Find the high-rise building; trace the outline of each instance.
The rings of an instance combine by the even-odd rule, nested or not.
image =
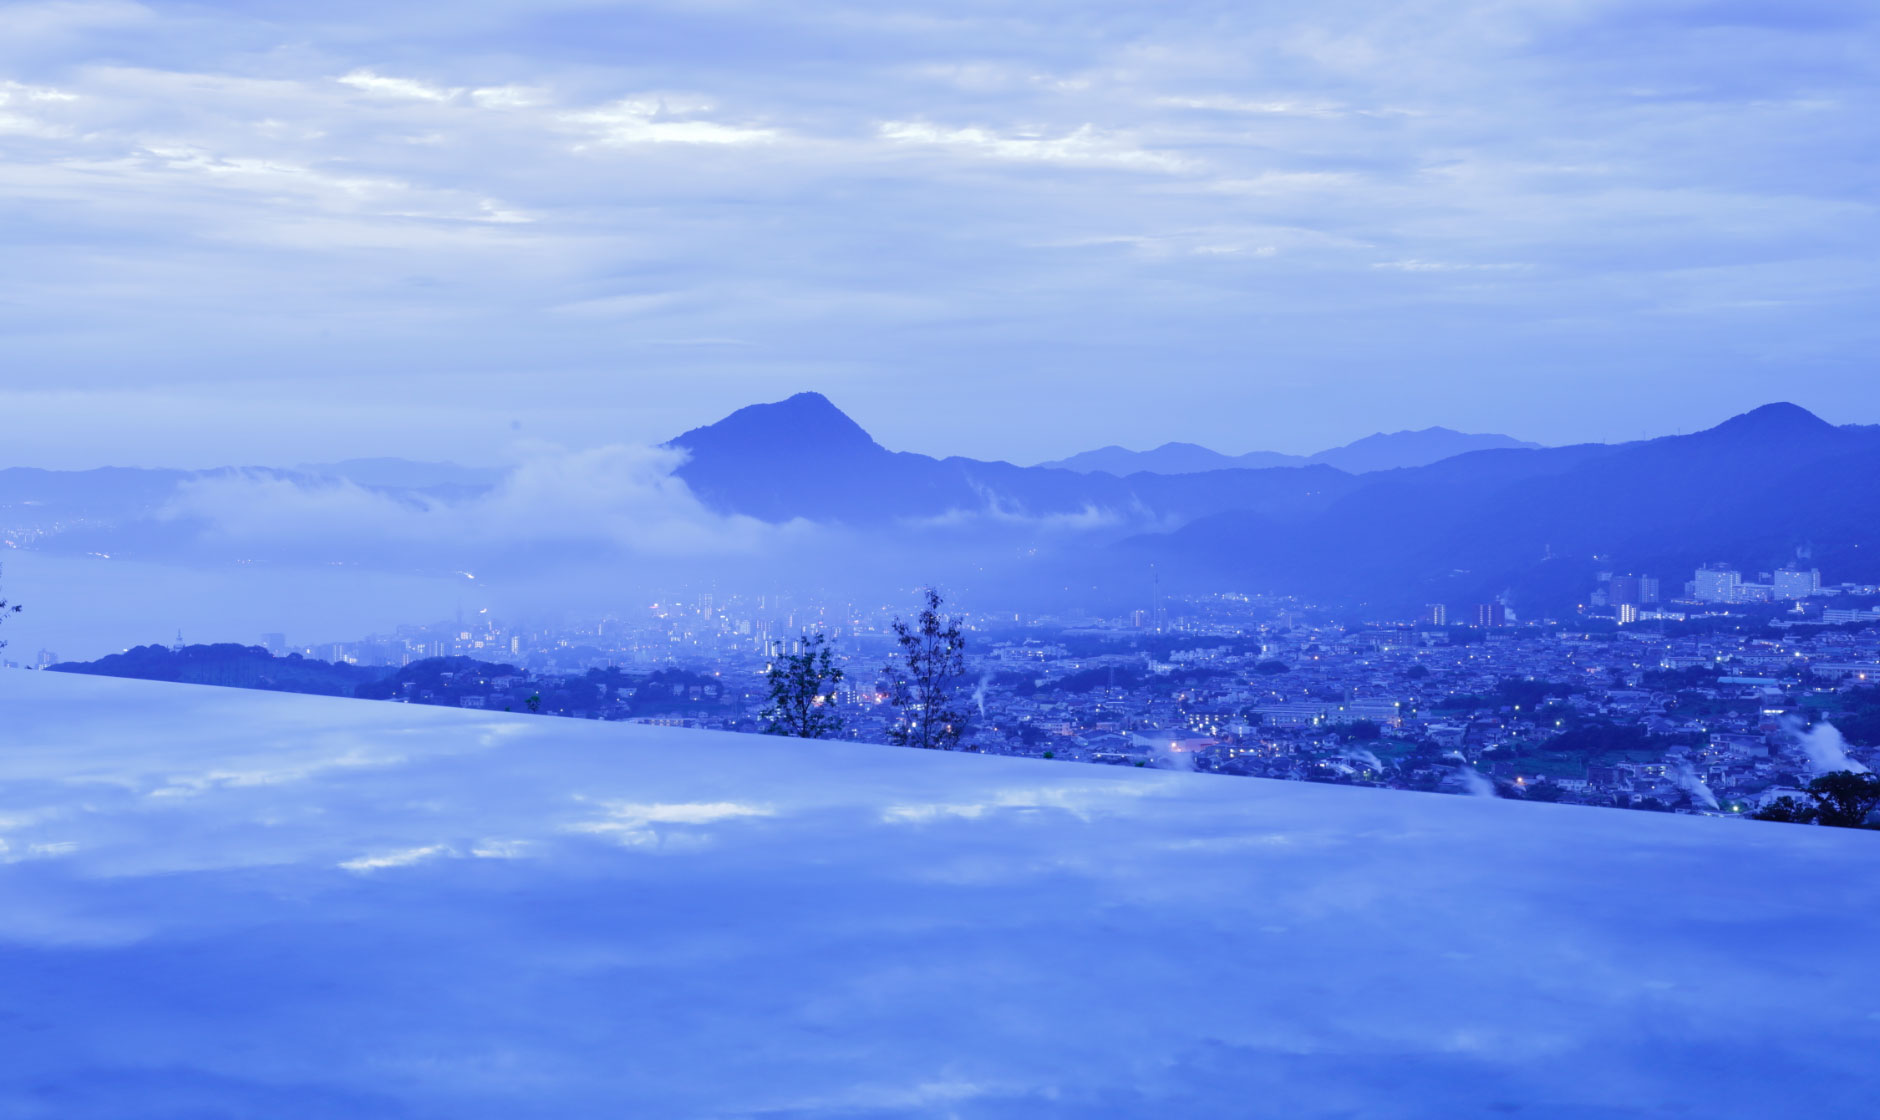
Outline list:
[[[1498,601],[1490,603],[1476,605],[1476,625],[1482,627],[1499,627],[1507,624],[1507,611],[1505,605]]]
[[[1636,604],[1628,603],[1616,605],[1615,612],[1618,623],[1623,625],[1637,622],[1639,617],[1639,609]]]
[[[1742,583],[1741,572],[1721,564],[1705,565],[1696,571],[1693,583],[1693,597],[1701,602],[1730,603],[1738,601]]]
[[[1818,569],[1802,569],[1790,567],[1777,570],[1773,575],[1773,594],[1776,599],[1795,600],[1819,594],[1821,589],[1821,577]]]
[[[1654,604],[1658,601],[1659,581],[1652,577],[1625,574],[1610,577],[1607,583],[1608,603],[1616,607],[1623,605],[1645,605]]]
[[[1426,604],[1421,620],[1428,623],[1439,626],[1447,625],[1447,609],[1446,604]]]

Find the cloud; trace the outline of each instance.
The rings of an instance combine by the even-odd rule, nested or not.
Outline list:
[[[340,868],[359,873],[390,868],[408,866],[444,855],[453,854],[449,846],[440,844],[408,849],[375,855],[357,857],[340,863]]]
[[[0,59],[16,51],[26,56],[62,49],[68,50],[86,34],[149,26],[158,18],[149,7],[126,0],[45,0],[41,2],[16,2],[0,7]]]
[[[694,117],[710,108],[709,104],[701,101],[670,102],[666,99],[640,97],[624,99],[598,108],[563,113],[560,119],[586,131],[595,145],[618,146],[645,144],[729,145],[770,144],[782,136],[774,129],[729,125]]]
[[[61,103],[79,100],[77,95],[51,87],[33,86],[7,80],[0,82],[0,134],[9,133],[28,136],[55,137],[67,135],[70,131],[66,126],[49,119],[47,110]]]
[[[412,79],[384,76],[365,69],[359,69],[339,77],[337,81],[366,93],[386,97],[411,99],[441,103],[454,100],[464,91],[459,88],[446,89]],[[479,90],[479,95],[490,91]]]
[[[743,516],[721,515],[706,508],[675,473],[684,453],[665,448],[617,445],[582,451],[536,449],[489,492],[457,500],[385,492],[337,480],[314,481],[273,472],[233,471],[186,481],[163,512],[165,520],[202,522],[209,538],[232,545],[296,549],[349,544],[367,552],[415,546],[425,555],[470,557],[517,553],[563,545],[601,546],[636,556],[669,557],[747,555],[813,532],[804,524],[773,525]]]
[[[1347,110],[1330,102],[1289,99],[1259,100],[1227,96],[1172,96],[1157,99],[1157,104],[1178,108],[1199,109],[1247,114],[1317,117],[1331,118],[1347,115]]]
[[[891,121],[879,125],[879,136],[893,144],[947,148],[970,155],[1002,160],[1132,168],[1169,172],[1187,169],[1192,162],[1172,154],[1145,149],[1104,133],[1085,123],[1065,135],[1054,137],[1031,133],[1004,134],[977,127],[947,128],[921,122]]]
[[[540,88],[520,85],[506,85],[471,90],[471,98],[478,106],[489,109],[528,109],[547,104],[548,94]]]
[[[36,87],[8,80],[0,82],[0,104],[24,104],[58,102],[76,101],[78,95],[50,87]]]
[[[523,6],[409,7],[362,22],[315,11],[55,3],[0,8],[0,178],[9,266],[0,290],[9,361],[50,385],[102,388],[95,424],[9,432],[16,458],[223,461],[254,430],[310,459],[362,428],[313,429],[285,401],[357,400],[365,427],[396,413],[416,435],[364,451],[448,458],[507,429],[525,395],[592,406],[531,412],[532,433],[570,444],[662,438],[727,406],[836,383],[891,446],[1014,460],[1145,438],[1309,450],[1396,425],[1515,427],[1553,443],[1598,437],[1606,420],[1587,378],[1637,381],[1640,407],[1661,412],[1701,395],[1723,411],[1760,403],[1775,367],[1855,421],[1880,410],[1880,384],[1862,376],[1880,267],[1860,248],[1880,237],[1857,144],[1875,81],[1844,49],[1872,20],[1757,28],[1586,4],[1515,5],[1464,0],[1433,20],[1429,3],[1363,3],[1337,8],[1144,6],[1066,27],[1049,9],[922,8],[836,13],[736,5],[713,12],[710,36],[684,6],[594,6],[549,19]],[[137,420],[149,396],[220,398],[253,394],[248,416],[189,438]],[[656,316],[608,299],[639,291],[675,294]],[[593,54],[606,41],[643,44],[629,67]],[[478,387],[436,396],[410,386],[424,377]],[[641,420],[645,430],[602,432],[599,416]],[[1062,253],[1097,240],[1134,247],[1122,253]],[[737,355],[673,339],[739,339]],[[1511,368],[1528,388],[1516,399],[1495,390]],[[1404,298],[1406,273],[1444,280]]]
[[[0,837],[0,863],[12,864],[31,859],[53,858],[70,854],[78,850],[77,842],[65,841],[34,843],[27,845],[23,851],[15,852],[9,843]]]
[[[1088,504],[1078,511],[1043,514],[1034,514],[1013,508],[992,491],[980,489],[985,504],[975,509],[955,509],[925,517],[902,518],[898,524],[909,530],[955,530],[982,526],[1031,529],[1044,534],[1076,534],[1131,525],[1146,528],[1152,523],[1148,512],[1138,508],[1123,512]]]

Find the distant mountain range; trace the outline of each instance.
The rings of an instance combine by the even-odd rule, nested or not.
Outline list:
[[[1241,510],[1199,518],[1167,534],[1141,534],[1118,550],[1199,587],[1226,581],[1238,586],[1284,588],[1305,596],[1402,608],[1422,602],[1470,603],[1507,592],[1533,609],[1566,610],[1584,594],[1597,567],[1659,575],[1673,591],[1704,561],[1725,560],[1753,570],[1772,570],[1806,550],[1829,579],[1875,580],[1880,573],[1880,433],[1872,427],[1837,427],[1790,403],[1763,406],[1706,431],[1624,444],[1473,452],[1420,468],[1378,473],[1305,516],[1285,518]]]
[[[1102,472],[1122,477],[1137,473],[1186,474],[1237,468],[1255,469],[1323,465],[1354,474],[1427,465],[1460,454],[1483,450],[1541,447],[1503,435],[1461,433],[1442,426],[1371,435],[1346,445],[1304,457],[1260,450],[1233,457],[1192,443],[1170,442],[1148,451],[1137,452],[1113,445],[1055,461],[1040,463],[1039,467],[1072,470],[1085,473]]]
[[[1329,467],[1275,470],[1230,470],[1183,476],[1141,474],[1126,478],[955,457],[943,459],[885,449],[820,393],[801,393],[783,401],[746,407],[715,423],[685,433],[669,443],[689,456],[676,472],[713,509],[779,523],[798,519],[866,526],[938,520],[1007,523],[1069,518],[1114,525],[1144,521],[1172,524],[1217,512],[1247,508],[1275,515],[1314,507],[1352,484],[1352,477]]]
[[[690,455],[678,473],[714,508],[776,522],[797,518],[886,527],[971,513],[1012,522],[1087,514],[1092,529],[1076,544],[1037,562],[1037,582],[1093,588],[1143,584],[1151,565],[1170,588],[1287,591],[1320,601],[1403,610],[1425,602],[1472,603],[1506,593],[1531,610],[1569,610],[1602,566],[1660,576],[1674,589],[1699,564],[1716,559],[1772,570],[1806,547],[1831,578],[1880,579],[1880,427],[1832,425],[1793,404],[1769,404],[1704,432],[1617,445],[1521,446],[1472,450],[1418,466],[1353,473],[1327,465],[1119,475],[890,452],[817,393],[752,407],[672,441]],[[1418,441],[1383,435],[1342,450],[1379,446],[1415,447]]]
[[[1571,611],[1600,569],[1654,574],[1675,590],[1700,563],[1723,559],[1753,571],[1774,569],[1806,549],[1829,580],[1880,580],[1880,427],[1834,426],[1791,404],[1770,404],[1700,433],[1616,445],[1506,446],[1465,451],[1412,467],[1379,464],[1443,451],[1470,437],[1440,430],[1379,436],[1339,449],[1344,462],[1176,471],[1205,461],[1176,447],[1165,470],[1079,470],[890,451],[820,394],[746,407],[670,441],[686,455],[675,473],[710,511],[774,524],[809,523],[827,531],[789,534],[792,567],[771,550],[744,559],[773,584],[795,579],[955,580],[1025,603],[1060,594],[1125,604],[1147,596],[1151,569],[1166,590],[1278,592],[1378,614],[1439,602],[1462,606],[1505,594],[1524,612]],[[211,523],[177,516],[170,500],[188,482],[240,473],[120,470],[59,472],[0,469],[0,545],[44,550],[197,560],[270,555],[251,533],[237,554]],[[259,475],[314,488],[343,476],[392,496],[424,519],[502,487],[501,475],[446,465],[367,460]],[[325,549],[320,562],[466,567],[450,538],[427,538],[422,556],[367,524],[351,539],[290,540],[272,555],[306,558],[309,548]],[[520,580],[569,553],[553,539],[532,553],[518,546],[510,571]],[[459,549],[507,547],[507,538],[494,536]]]

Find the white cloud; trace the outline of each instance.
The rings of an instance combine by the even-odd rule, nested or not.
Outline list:
[[[290,151],[296,148],[249,135],[219,138],[219,143],[152,135],[94,137],[54,162],[0,164],[0,189],[107,209],[121,209],[135,191],[135,213],[146,216],[160,210],[185,228],[205,226],[219,242],[252,240],[277,244],[291,237],[296,223],[322,216],[343,218],[357,227],[344,238],[323,230],[319,244],[329,247],[346,243],[384,219],[413,219],[484,226],[520,225],[534,222],[536,215],[503,200],[366,170],[355,161],[302,159],[226,150],[221,144]],[[0,132],[8,129],[6,107],[0,103]],[[71,130],[38,127],[40,135],[63,134]]]
[[[739,403],[842,377],[897,446],[1004,458],[1040,450],[1030,415],[1063,399],[1063,379],[1027,357],[1051,352],[1103,390],[1077,402],[1079,440],[1102,444],[1160,414],[1186,438],[1344,442],[1350,425],[1396,423],[1411,370],[1480,399],[1486,370],[1521,355],[1554,369],[1541,438],[1570,441],[1588,414],[1569,370],[1733,366],[1731,385],[1758,384],[1759,356],[1805,347],[1855,417],[1880,405],[1880,390],[1853,383],[1874,285],[1872,206],[1849,147],[1872,77],[1835,61],[1844,30],[1793,26],[1776,35],[1723,34],[1593,6],[1465,3],[1438,21],[1422,3],[1340,14],[1243,6],[1201,19],[1179,5],[1092,23],[1069,37],[1041,11],[905,13],[821,21],[812,48],[799,21],[720,11],[736,37],[775,33],[731,58],[667,6],[592,8],[581,24],[602,38],[645,29],[663,50],[622,72],[505,6],[468,13],[406,9],[368,25],[300,11],[260,21],[238,11],[0,3],[0,191],[8,200],[9,267],[0,289],[12,360],[53,384],[112,385],[111,429],[13,433],[15,456],[174,459],[174,430],[137,425],[133,395],[166,374],[192,387],[265,383],[299,399],[374,377],[370,400],[402,393],[416,376],[498,371],[541,387],[441,396],[415,454],[443,458],[496,437],[531,399],[579,399],[647,425],[610,436],[583,409],[533,410],[530,432],[573,443],[658,437],[708,393]],[[1307,369],[1381,415],[1340,420],[1242,370]],[[946,380],[956,389],[932,406],[951,434],[933,444],[893,398]],[[1704,308],[1714,332],[1637,326],[1639,311],[1670,305]],[[1449,319],[1409,313],[1383,278],[1416,272]],[[1514,269],[1457,262],[1535,262],[1486,315],[1479,294]],[[669,338],[747,341],[737,356],[653,347]],[[1591,318],[1633,326],[1543,345],[1535,338]],[[640,290],[684,292],[681,307],[583,300]],[[1783,308],[1771,316],[1733,316],[1712,285]],[[1141,353],[1158,354],[1169,392],[1138,377]],[[1050,247],[1104,239],[1131,252],[1065,254]],[[1691,391],[1683,374],[1652,383],[1662,405]],[[1170,419],[1177,400],[1216,400],[1207,416]],[[1356,314],[1373,325],[1361,338],[1325,327]],[[1271,428],[1242,433],[1234,414],[1269,416]],[[1497,361],[1456,362],[1457,339]],[[238,438],[209,435],[222,462]],[[1693,262],[1731,275],[1697,282]]]
[[[1190,167],[1190,161],[1174,155],[1138,147],[1085,124],[1067,134],[1055,137],[1029,133],[1003,134],[979,127],[945,128],[922,122],[890,121],[879,125],[879,136],[892,143],[946,148],[986,158],[1028,162],[1040,162],[1177,171]]]
[[[185,482],[164,515],[204,520],[212,537],[232,543],[289,547],[297,543],[347,541],[380,548],[410,546],[457,555],[548,548],[561,544],[605,545],[634,555],[668,557],[746,555],[814,531],[806,524],[771,525],[749,517],[720,515],[706,508],[673,471],[684,460],[681,452],[663,448],[618,445],[583,451],[540,450],[531,454],[490,493],[456,502],[398,498],[341,481],[311,485],[271,473],[237,472]]]
[[[55,105],[79,100],[76,94],[50,87],[33,86],[8,80],[0,82],[0,134],[9,133],[48,137],[69,135],[69,128],[47,118],[46,111]]]
[[[1169,107],[1198,109],[1249,114],[1317,117],[1328,118],[1346,115],[1347,110],[1335,103],[1302,99],[1252,99],[1228,96],[1211,95],[1207,96],[1174,96],[1158,98],[1155,103]]]
[[[78,100],[76,94],[50,87],[33,86],[8,80],[0,82],[0,104],[15,103],[23,104],[28,103],[61,102]]]
[[[354,872],[362,872],[412,865],[439,856],[452,853],[447,845],[431,845],[376,855],[362,856],[341,862],[339,867]]]
[[[491,109],[527,109],[547,104],[548,93],[540,88],[518,85],[477,88],[470,92],[471,99],[480,107]]]
[[[434,102],[447,102],[455,99],[464,91],[460,88],[446,89],[416,80],[380,75],[368,69],[357,69],[336,79],[341,83],[370,94],[387,97],[413,99]]]
[[[0,837],[0,864],[11,864],[33,859],[41,859],[68,855],[78,850],[78,845],[72,841],[40,842],[28,844],[23,851],[15,852],[8,840]]]
[[[278,192],[282,189],[334,193],[356,199],[407,191],[411,185],[402,181],[354,175],[337,175],[317,171],[307,166],[258,158],[219,155],[207,150],[188,146],[152,145],[142,149],[142,154],[153,158],[167,170],[193,173],[232,183],[254,182],[262,189]]]
[[[611,146],[646,144],[732,145],[767,144],[780,140],[780,134],[774,129],[729,125],[690,116],[709,110],[710,104],[701,101],[639,97],[620,100],[598,108],[563,113],[560,119],[588,133],[593,143]]]

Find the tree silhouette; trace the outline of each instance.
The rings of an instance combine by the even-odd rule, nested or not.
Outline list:
[[[1816,801],[1817,819],[1821,825],[1854,828],[1862,827],[1867,817],[1880,803],[1880,778],[1873,774],[1839,771],[1819,776],[1809,783],[1807,791]]]
[[[815,739],[830,738],[840,733],[845,721],[832,710],[836,687],[844,679],[844,671],[833,664],[831,644],[825,634],[805,634],[801,637],[801,653],[782,653],[768,670],[769,704],[760,716],[767,721],[766,734]]]
[[[1813,823],[1818,814],[1814,806],[1789,795],[1785,795],[1777,798],[1750,815],[1754,819],[1786,823]]]
[[[893,744],[931,749],[952,749],[958,746],[968,727],[968,713],[959,700],[960,685],[965,675],[964,640],[959,616],[943,620],[939,611],[944,601],[937,591],[929,587],[924,593],[926,604],[912,625],[897,617],[892,624],[900,647],[900,660],[884,667],[883,672],[889,685],[891,703],[899,710],[899,717],[888,733]]]
[[[1829,827],[1863,828],[1867,817],[1880,805],[1880,775],[1838,770],[1812,779],[1804,791],[1809,800],[1803,801],[1792,796],[1782,796],[1751,815],[1755,819],[1793,823],[1816,823]]]

